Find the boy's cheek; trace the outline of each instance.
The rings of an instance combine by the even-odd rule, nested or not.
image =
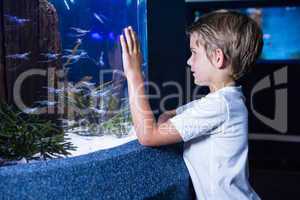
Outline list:
[[[200,86],[204,86],[208,85],[208,77],[206,73],[204,72],[206,71],[199,70],[197,74],[196,72],[194,75],[194,83]]]

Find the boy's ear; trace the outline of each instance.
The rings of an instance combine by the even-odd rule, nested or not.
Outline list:
[[[217,48],[214,52],[214,56],[213,63],[215,67],[219,69],[223,69],[225,66],[225,57],[223,51],[219,48]]]

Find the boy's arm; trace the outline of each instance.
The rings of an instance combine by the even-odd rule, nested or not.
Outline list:
[[[122,49],[122,54],[124,71],[128,81],[129,102],[135,130],[137,134],[138,139],[141,144],[148,146],[158,146],[162,145],[175,143],[183,140],[180,135],[170,121],[165,122],[158,125],[155,120],[153,113],[150,107],[149,102],[145,94],[144,87],[144,82],[143,77],[141,71],[141,60],[142,60],[138,41],[136,36],[134,32],[131,28],[125,28],[125,33],[126,41],[123,35],[120,37]]]
[[[157,124],[159,125],[163,123],[169,121],[167,120],[175,116],[176,114],[176,109],[173,110],[170,110],[166,111],[159,116]]]

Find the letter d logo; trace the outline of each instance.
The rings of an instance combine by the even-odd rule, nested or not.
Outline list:
[[[271,119],[259,113],[254,109],[253,102],[253,95],[258,92],[260,91],[271,87],[271,80],[269,75],[258,82],[254,87],[251,92],[251,109],[255,116],[261,121],[265,124],[274,129],[282,133],[286,133],[288,128],[287,123],[288,114],[287,108],[288,110],[287,99],[288,99],[287,88],[285,88],[275,89],[275,114],[274,119]],[[274,82],[275,86],[278,86],[282,84],[286,84],[287,82],[287,66],[285,67],[280,69],[274,72]]]

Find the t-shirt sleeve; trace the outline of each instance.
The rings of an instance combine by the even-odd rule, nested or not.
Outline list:
[[[193,102],[190,102],[186,104],[178,107],[176,110],[176,115],[178,115],[185,111],[185,110],[191,106],[192,106]]]
[[[206,97],[192,104],[188,107],[184,107],[185,109],[180,108],[178,111],[176,110],[177,115],[170,119],[171,122],[180,134],[182,138],[185,142],[200,136],[209,135],[213,134],[217,131],[212,131],[219,127],[225,122],[228,117],[228,112],[227,105],[225,99],[221,96],[209,96],[211,97]]]

